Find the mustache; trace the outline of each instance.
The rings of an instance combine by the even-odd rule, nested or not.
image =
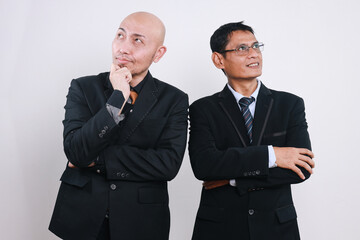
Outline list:
[[[115,58],[120,60],[133,61],[133,60],[130,56],[122,54],[118,54],[120,55],[116,55]]]

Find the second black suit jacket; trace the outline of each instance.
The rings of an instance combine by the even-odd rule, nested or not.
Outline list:
[[[69,161],[78,168],[66,168],[61,178],[61,185],[49,229],[63,239],[86,240],[96,239],[107,212],[109,216],[111,239],[138,240],[168,240],[170,219],[168,204],[167,182],[175,177],[181,165],[186,144],[187,132],[188,98],[185,93],[171,86],[152,77],[149,73],[134,106],[123,127],[118,126],[106,108],[106,103],[113,93],[113,89],[109,80],[109,73],[103,73],[96,76],[83,77],[72,81],[67,98],[64,126],[64,150]],[[93,162],[98,164],[91,168],[86,167]],[[105,166],[105,173],[100,166],[101,161]]]
[[[236,179],[236,188],[229,185],[209,190],[202,189],[201,200],[196,219],[193,236],[194,240],[224,239],[229,240],[241,239],[248,240],[262,240],[267,239],[286,240],[299,239],[296,212],[292,200],[290,184],[302,182],[299,176],[292,171],[276,167],[269,169],[268,164],[268,145],[283,147],[296,147],[311,148],[305,116],[303,99],[288,93],[271,90],[261,85],[257,99],[253,127],[253,144],[249,143],[243,118],[235,98],[227,86],[220,92],[208,97],[203,98],[193,103],[190,107],[190,132],[189,151],[191,163],[195,176],[201,180]],[[307,179],[310,174],[303,169],[302,169]]]

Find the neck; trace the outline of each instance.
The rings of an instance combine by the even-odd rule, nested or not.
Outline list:
[[[132,79],[130,83],[130,86],[133,87],[137,86],[146,76],[148,72],[148,70],[140,74],[134,75],[133,74]]]
[[[237,92],[246,97],[250,97],[252,93],[256,90],[258,84],[256,78],[251,80],[246,80],[236,81],[228,79],[228,82],[231,87]]]

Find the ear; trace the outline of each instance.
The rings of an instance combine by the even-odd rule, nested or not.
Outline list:
[[[224,64],[223,59],[224,59],[223,55],[217,52],[213,52],[212,55],[212,57],[211,57],[214,64],[218,69],[222,69],[224,68]]]
[[[162,57],[165,53],[166,53],[167,49],[165,46],[160,46],[157,50],[154,56],[153,61],[153,62],[157,63]]]

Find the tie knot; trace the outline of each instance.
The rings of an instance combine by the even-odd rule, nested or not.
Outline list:
[[[136,100],[136,99],[138,96],[137,92],[133,90],[131,90],[130,93],[130,97],[132,101],[131,104],[134,104]]]
[[[255,99],[254,97],[246,98],[248,97],[244,97],[239,100],[239,105],[240,103],[241,108],[248,108],[249,106]]]

